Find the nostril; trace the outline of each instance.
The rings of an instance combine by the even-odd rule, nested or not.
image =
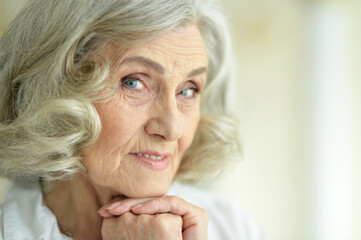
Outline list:
[[[146,133],[154,137],[160,138],[165,141],[174,141],[178,139],[182,136],[183,132],[182,125],[182,119],[180,116],[181,113],[178,108],[177,102],[173,93],[165,94],[164,98],[160,99],[160,101],[153,105],[150,114],[151,118],[149,120],[146,124],[145,129]]]
[[[173,141],[177,140],[182,136],[183,132],[183,130],[181,124],[179,120],[175,120],[160,118],[154,118],[156,119],[152,119],[146,124],[145,129],[146,133],[152,136],[160,138],[163,140],[168,141]]]

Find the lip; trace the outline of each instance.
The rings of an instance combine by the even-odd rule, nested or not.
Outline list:
[[[170,163],[171,154],[168,153],[162,154],[158,152],[154,151],[142,151],[138,152],[133,152],[128,154],[140,162],[146,167],[153,170],[163,170],[167,169]],[[159,160],[155,160],[147,157],[141,156],[136,155],[138,154],[149,155],[153,155],[159,157],[163,157],[163,159]]]

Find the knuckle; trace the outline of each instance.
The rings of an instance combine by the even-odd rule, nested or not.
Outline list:
[[[173,220],[176,225],[181,227],[182,229],[183,222],[183,218],[181,216],[173,215],[174,219]]]
[[[138,226],[147,224],[149,221],[151,217],[150,215],[144,214],[140,214],[142,215],[138,215],[136,219],[136,221],[138,225]]]
[[[182,226],[183,222],[182,217],[176,215],[170,214],[159,214],[154,217],[155,221],[155,225],[157,229],[165,233],[180,231],[182,230]]]
[[[105,218],[102,223],[102,227],[105,228],[106,228],[112,225],[114,221],[114,219],[112,218]]]
[[[204,218],[207,223],[209,221],[209,217],[208,212],[204,209],[202,209]]]
[[[203,208],[201,208],[199,207],[200,214],[208,218],[208,212]]]
[[[117,218],[106,218],[108,219],[104,219],[102,223],[101,232],[102,236],[111,236],[112,234],[112,230],[117,223]]]
[[[198,216],[206,222],[208,222],[209,218],[208,213],[204,208],[198,207],[197,206],[198,210]]]
[[[180,199],[179,197],[172,195],[167,196],[163,197],[172,205],[177,205],[179,203]]]
[[[133,221],[135,216],[135,215],[130,212],[127,212],[123,214],[120,216],[119,215],[119,220],[120,220],[125,223],[129,223]]]
[[[167,214],[158,214],[154,216],[154,223],[157,227],[162,229],[166,227],[167,223],[167,217],[164,216]]]

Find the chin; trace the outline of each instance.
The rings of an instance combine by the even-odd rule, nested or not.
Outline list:
[[[167,193],[170,186],[170,182],[169,184],[159,184],[155,185],[143,186],[139,188],[135,189],[130,189],[124,195],[130,198],[146,198],[159,197],[164,195]]]

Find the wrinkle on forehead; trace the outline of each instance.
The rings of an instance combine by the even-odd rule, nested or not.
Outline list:
[[[181,68],[188,65],[190,71],[198,68],[203,67],[207,68],[208,64],[207,54],[205,44],[201,35],[197,27],[193,26],[188,28],[176,31],[171,32],[160,37],[146,44],[149,56],[152,57],[154,52],[158,52],[157,56],[161,56],[167,59],[168,68]],[[189,66],[191,64],[195,66]]]
[[[162,75],[166,75],[168,77],[174,77],[174,75],[181,75],[184,77],[190,77],[194,76],[196,72],[207,70],[208,64],[207,54],[205,44],[200,32],[195,24],[186,28],[169,32],[158,37],[148,42],[132,47],[124,45],[120,46],[116,43],[110,42],[107,48],[107,54],[115,70],[118,69],[121,64],[135,60],[140,60],[147,65],[158,70]]]
[[[159,48],[173,48],[177,50],[171,52],[182,56],[186,56],[190,52],[195,55],[207,55],[204,41],[202,36],[197,26],[196,25],[192,25],[178,30],[174,30],[165,34],[161,35],[154,39],[139,45],[120,45],[114,41],[109,41],[107,45],[106,52],[114,56],[116,55],[118,59],[124,55],[129,55],[128,53],[143,47],[152,48],[156,49]],[[199,39],[203,39],[200,43]]]

